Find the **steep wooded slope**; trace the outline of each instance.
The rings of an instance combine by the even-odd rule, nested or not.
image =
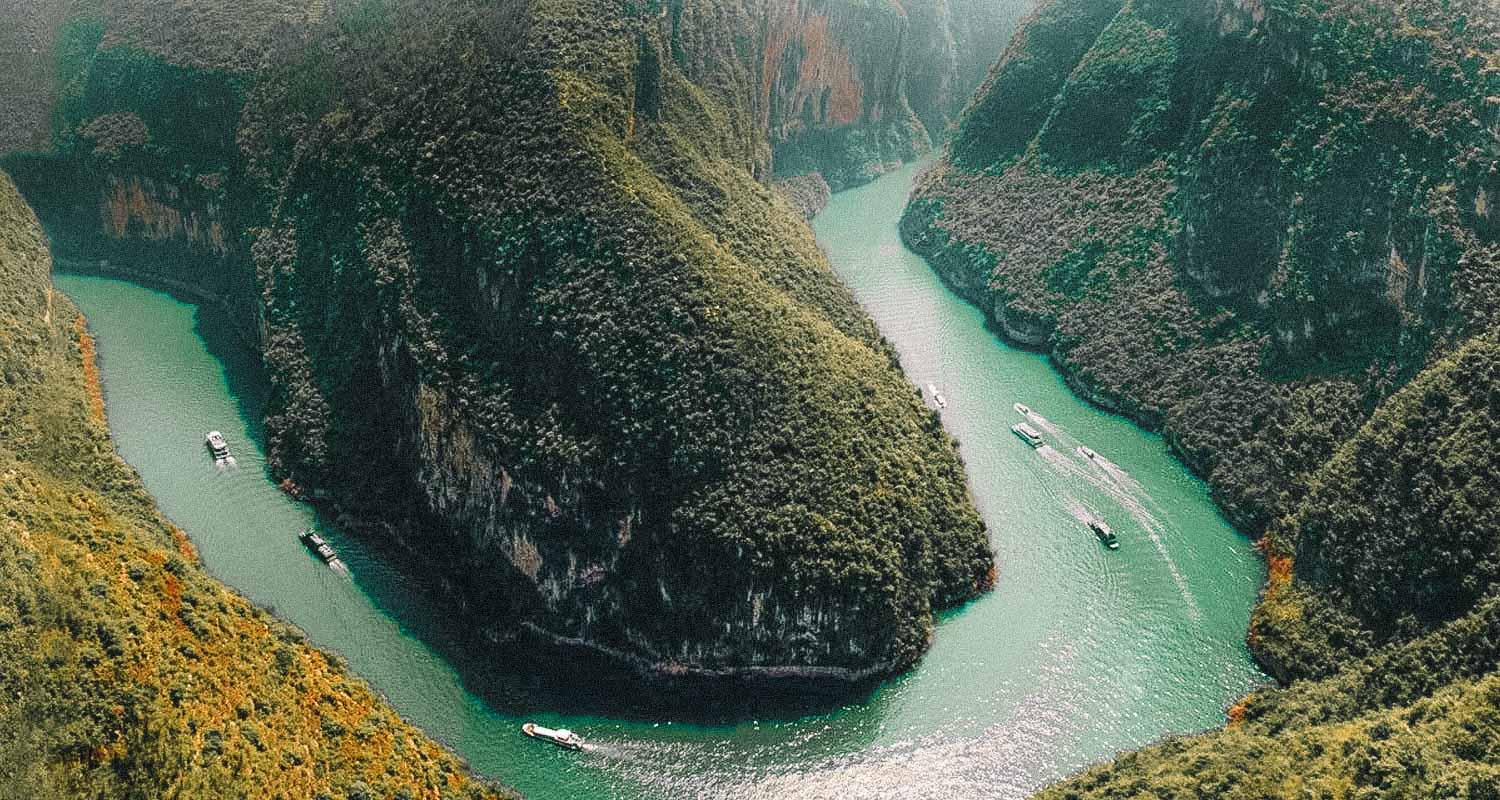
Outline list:
[[[934,610],[970,598],[993,580],[987,538],[969,502],[957,453],[786,203],[766,188],[787,98],[829,93],[834,76],[855,95],[844,123],[815,117],[799,131],[893,120],[876,98],[914,119],[904,95],[908,21],[900,8],[858,3],[712,2],[637,5],[590,2],[296,4],[267,1],[267,15],[235,28],[238,47],[217,46],[202,19],[167,37],[150,27],[152,1],[77,19],[58,40],[64,79],[54,151],[8,159],[64,254],[225,300],[258,335],[276,388],[267,426],[271,456],[290,486],[386,524],[368,528],[442,577],[470,627],[489,639],[537,638],[590,651],[664,681],[729,675],[861,682],[908,666],[928,645]],[[848,16],[873,15],[891,26],[838,26]],[[882,83],[852,65],[886,58]],[[789,36],[786,53],[766,61],[781,29]]]
[[[456,7],[437,19],[399,7],[263,77],[241,130],[251,175],[264,176],[270,215],[252,247],[265,303],[266,355],[278,387],[268,422],[273,457],[299,484],[328,488],[349,507],[390,507],[418,523],[391,532],[415,552],[456,554],[442,566],[479,627],[496,638],[526,630],[609,654],[656,678],[715,673],[861,680],[908,666],[927,644],[934,610],[971,596],[989,581],[990,555],[954,452],[866,318],[834,279],[804,227],[750,174],[740,142],[720,120],[730,117],[669,58],[668,32],[654,15],[622,16],[591,2],[546,2],[508,8]],[[315,75],[316,97],[301,94],[308,74]]]
[[[1042,793],[1041,798],[1234,798],[1297,797],[1486,798],[1500,790],[1500,627],[1500,600],[1494,584],[1497,486],[1490,464],[1500,421],[1500,350],[1492,334],[1478,337],[1431,367],[1385,403],[1313,478],[1308,500],[1271,535],[1272,582],[1256,615],[1257,650],[1293,674],[1329,676],[1255,694],[1230,710],[1228,729],[1173,741],[1116,759]],[[1299,577],[1292,583],[1290,558],[1275,553],[1296,551]],[[1373,622],[1376,630],[1392,625],[1396,634],[1378,637],[1365,628]]]
[[[1208,5],[1152,0],[1069,0],[1045,5],[1016,39],[967,117],[948,159],[926,179],[904,222],[906,237],[1017,340],[1047,350],[1086,396],[1164,429],[1175,449],[1212,484],[1216,497],[1242,528],[1257,536],[1300,509],[1313,476],[1383,401],[1433,359],[1493,325],[1497,307],[1495,223],[1489,199],[1497,189],[1496,20],[1489,3],[1304,3],[1293,9],[1246,0]],[[1409,519],[1377,514],[1376,525],[1403,526]],[[1387,624],[1370,618],[1376,636],[1390,634]],[[1451,617],[1456,608],[1418,618]]]
[[[299,633],[207,577],[185,535],[161,518],[133,472],[115,456],[105,429],[91,343],[76,309],[50,286],[50,261],[42,230],[7,177],[0,172],[0,509],[0,751],[0,795],[8,798],[109,797],[348,796],[478,798],[502,795],[473,781],[457,759],[407,724],[334,657],[311,648]]]
[[[1491,201],[1500,185],[1500,16],[1490,2],[1172,2],[1168,0],[1053,0],[1026,22],[968,112],[947,157],[924,181],[903,222],[903,233],[961,292],[984,307],[1012,339],[1048,351],[1081,394],[1163,430],[1173,448],[1209,480],[1219,503],[1267,551],[1271,575],[1249,637],[1258,658],[1293,688],[1265,692],[1232,711],[1230,729],[1129,755],[1049,791],[1048,797],[1395,796],[1485,796],[1494,788],[1496,753],[1470,732],[1494,731],[1494,607],[1500,558],[1500,480],[1491,468],[1500,417],[1495,341],[1500,247]]]

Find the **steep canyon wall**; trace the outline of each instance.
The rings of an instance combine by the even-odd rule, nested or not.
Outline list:
[[[221,38],[208,35],[230,10],[196,6],[202,14],[167,32],[149,1],[75,16],[59,35],[58,129],[49,152],[12,154],[5,162],[54,234],[57,252],[80,263],[228,302],[261,346],[274,386],[267,428],[274,467],[296,490],[330,500],[437,576],[474,630],[487,640],[539,639],[594,652],[658,681],[734,675],[858,684],[906,667],[927,647],[934,611],[973,595],[992,580],[990,556],[952,445],[896,369],[892,355],[826,265],[806,229],[766,182],[792,158],[846,186],[921,150],[962,101],[955,42],[998,37],[1004,24],[955,26],[945,4],[910,12],[895,5],[699,2],[607,9],[586,2],[460,3],[435,15],[410,4],[267,3]],[[908,79],[935,75],[942,97],[908,99]],[[858,146],[805,146],[818,137],[844,137]]]

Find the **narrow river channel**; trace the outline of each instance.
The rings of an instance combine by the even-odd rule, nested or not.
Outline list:
[[[214,575],[303,628],[317,645],[338,652],[408,718],[467,758],[479,772],[499,777],[535,800],[603,798],[1012,798],[1122,749],[1219,724],[1227,704],[1263,680],[1242,642],[1263,569],[1251,545],[1219,518],[1203,485],[1172,460],[1158,438],[1076,400],[1042,357],[1007,347],[985,328],[981,314],[943,287],[924,262],[901,246],[895,227],[918,167],[912,166],[836,198],[814,225],[837,270],[898,350],[915,385],[935,384],[949,402],[942,419],[960,442],[975,496],[994,538],[1001,572],[997,590],[942,621],[934,649],[915,671],[884,686],[862,703],[799,720],[706,726],[665,719],[646,722],[538,713],[525,718],[581,732],[593,745],[582,754],[568,753],[522,738],[519,717],[487,705],[470,689],[479,677],[447,660],[443,617],[381,558],[281,493],[268,478],[259,446],[259,380],[252,355],[233,346],[226,321],[159,292],[109,279],[59,274],[56,283],[82,307],[98,339],[110,427],[122,456],[138,470],[165,513],[190,534]],[[333,574],[303,550],[294,533],[317,523],[346,558],[353,578]],[[236,449],[238,468],[216,472],[201,445],[204,430],[222,429]],[[1047,444],[1035,450],[1010,433],[1022,402]],[[1083,524],[1096,516],[1119,534],[1120,550],[1106,551]]]

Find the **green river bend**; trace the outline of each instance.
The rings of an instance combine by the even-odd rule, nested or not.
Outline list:
[[[578,731],[592,743],[584,753],[567,753],[522,737],[519,716],[470,690],[478,678],[445,657],[443,618],[385,559],[280,492],[267,475],[259,449],[259,383],[252,355],[230,346],[225,320],[156,291],[110,279],[59,274],[57,284],[81,306],[97,336],[109,422],[119,451],[138,471],[166,514],[190,534],[210,571],[245,595],[303,628],[316,645],[338,652],[406,717],[458,751],[481,773],[499,777],[535,800],[609,798],[1012,798],[1123,749],[1222,723],[1226,705],[1264,681],[1242,641],[1264,568],[1250,543],[1219,517],[1203,485],[1169,456],[1160,439],[1075,398],[1044,357],[1007,347],[985,327],[981,313],[945,288],[922,260],[901,246],[896,225],[919,166],[914,165],[836,197],[813,226],[837,270],[897,349],[914,385],[935,384],[948,401],[943,422],[961,444],[974,495],[993,535],[1000,569],[997,590],[942,619],[934,647],[917,668],[858,703],[797,720],[710,725],[540,713],[525,718]],[[353,577],[340,577],[309,556],[293,534],[313,523],[340,549]],[[222,429],[236,449],[238,468],[216,472],[201,445],[204,430]],[[1029,407],[1046,446],[1034,450],[1012,434],[1019,402]],[[1118,531],[1122,548],[1107,552],[1083,525],[1096,514]]]

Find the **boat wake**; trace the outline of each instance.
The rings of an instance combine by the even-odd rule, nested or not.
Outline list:
[[[1079,522],[1086,525],[1099,519],[1099,515],[1083,503],[1075,498],[1069,497],[1064,504],[1065,508],[1072,517]]]
[[[1063,435],[1062,429],[1040,414],[1034,411],[1029,411],[1025,416],[1038,427],[1048,433],[1056,435]]]
[[[1146,502],[1154,502],[1142,488],[1133,492],[1115,480],[1101,464],[1098,469],[1084,466],[1060,451],[1050,447],[1042,447],[1037,450],[1040,457],[1059,474],[1081,479],[1107,495],[1122,507],[1145,532],[1165,564],[1187,608],[1190,619],[1202,621],[1202,611],[1190,589],[1186,577],[1171,556],[1162,537],[1167,530],[1166,524],[1146,506]],[[1084,461],[1095,462],[1103,458],[1089,459],[1079,456]],[[1140,483],[1128,479],[1138,488]],[[1087,524],[1087,519],[1080,518],[1080,522]]]
[[[1081,446],[1077,452],[1124,491],[1145,496],[1150,503],[1150,496],[1145,490],[1141,483],[1122,468],[1095,452],[1094,458],[1089,458],[1082,453]]]
[[[1085,712],[1063,688],[1085,667],[1073,643],[1058,635],[1042,643],[1056,657],[1041,671],[1036,689],[1018,700],[1011,715],[997,723],[979,727],[961,719],[952,729],[928,733],[911,730],[910,735],[860,752],[808,758],[801,756],[784,763],[765,762],[766,751],[738,753],[728,749],[708,758],[739,758],[745,766],[707,785],[656,769],[655,765],[682,755],[675,745],[656,746],[630,758],[627,769],[662,796],[714,797],[729,800],[772,800],[789,797],[810,800],[930,800],[934,798],[983,797],[999,800],[1025,800],[1045,783],[1083,765],[1078,763],[1057,764],[1050,754],[1078,739],[1069,723]],[[819,750],[818,735],[805,736],[789,753]],[[705,757],[704,775],[712,771]]]

